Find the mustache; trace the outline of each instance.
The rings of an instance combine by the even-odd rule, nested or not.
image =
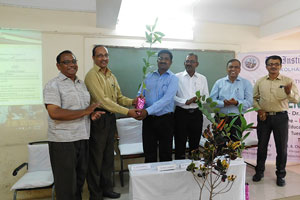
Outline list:
[[[168,64],[165,62],[159,62],[159,64]]]

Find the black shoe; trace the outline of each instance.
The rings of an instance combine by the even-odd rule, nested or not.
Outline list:
[[[260,174],[256,173],[253,177],[252,180],[255,182],[259,182],[264,176],[264,174]]]
[[[110,191],[108,192],[103,192],[103,196],[106,197],[110,197],[108,198],[115,199],[120,198],[121,194],[120,196],[120,193],[112,192],[114,191]]]
[[[286,185],[285,179],[283,178],[277,177],[277,181],[276,182],[278,186],[282,187]]]

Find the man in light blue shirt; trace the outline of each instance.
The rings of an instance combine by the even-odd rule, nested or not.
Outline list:
[[[253,101],[253,88],[250,82],[242,77],[238,76],[241,70],[241,64],[239,60],[235,59],[232,59],[227,62],[227,66],[226,68],[227,72],[227,76],[216,81],[211,91],[211,97],[213,101],[217,102],[217,107],[221,108],[220,112],[225,114],[234,113],[239,113],[238,108],[241,103],[243,106],[243,110],[246,110],[252,107]],[[238,125],[242,124],[239,119],[239,117],[234,124]],[[232,128],[231,133],[235,133],[237,129]],[[238,139],[232,135],[231,139],[235,141]],[[226,120],[230,121],[233,119],[230,117]]]
[[[172,142],[174,126],[174,119],[173,115],[174,105],[174,98],[176,94],[178,87],[178,79],[169,69],[172,63],[173,56],[171,52],[167,50],[162,50],[158,53],[158,57],[157,61],[158,65],[158,70],[151,73],[146,77],[145,82],[147,89],[143,91],[143,95],[146,99],[145,108],[141,110],[141,115],[136,119],[143,120],[143,146],[145,158],[145,162],[157,162],[157,144],[159,144],[159,161],[168,161],[172,160]]]

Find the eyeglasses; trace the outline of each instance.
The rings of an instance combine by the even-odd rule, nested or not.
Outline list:
[[[167,60],[165,61],[170,61],[170,58],[168,57],[158,57],[158,61]]]
[[[230,65],[229,67],[228,65],[228,69],[239,69],[241,67],[239,66],[234,66]]]
[[[194,60],[193,60],[186,60],[185,63],[187,63],[194,64],[198,62]]]
[[[99,54],[95,56],[98,58],[105,58],[103,57],[108,58],[109,56],[109,54]]]
[[[77,64],[77,60],[75,59],[71,60],[66,60],[59,62],[66,65],[72,64],[70,63],[74,64]]]
[[[280,63],[268,63],[267,66],[273,66],[277,67],[280,66]]]

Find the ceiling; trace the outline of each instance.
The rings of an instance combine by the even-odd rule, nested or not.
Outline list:
[[[300,11],[300,0],[186,0],[183,2],[191,2],[193,15],[195,20],[227,24],[248,25],[260,27],[260,33],[261,37],[287,37],[290,33],[294,37],[298,35],[300,24]],[[20,7],[46,9],[68,11],[93,12],[97,12],[97,27],[104,28],[114,28],[116,24],[122,0],[0,0],[0,5],[16,6]],[[172,9],[171,4],[182,3],[182,0],[172,0],[169,9]],[[123,0],[123,3],[125,3],[132,0]],[[132,8],[132,12],[140,8]],[[168,12],[168,6],[164,9]],[[159,0],[163,2],[167,0]],[[151,3],[156,1],[151,0]]]

